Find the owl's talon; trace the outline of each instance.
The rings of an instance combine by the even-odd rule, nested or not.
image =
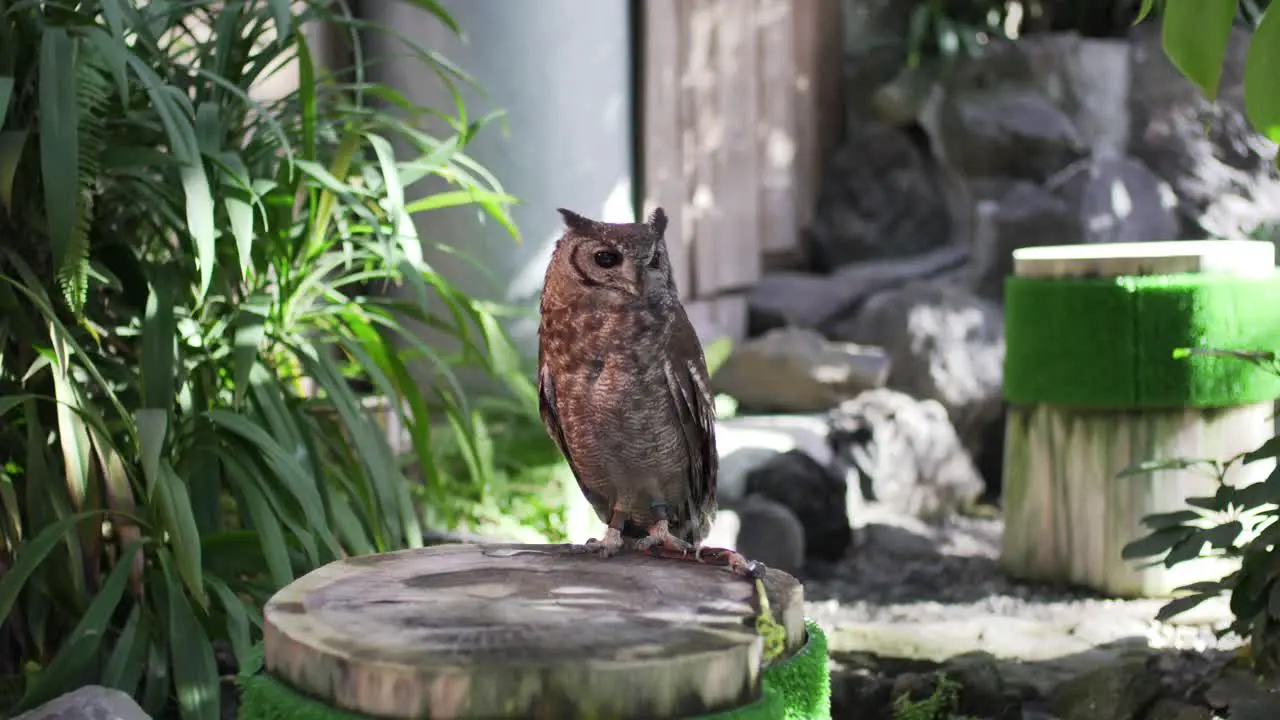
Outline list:
[[[675,536],[670,532],[668,520],[659,520],[650,529],[647,536],[635,541],[633,547],[639,551],[649,551],[655,548],[660,548],[670,551],[675,551],[684,554],[693,550],[693,545]]]
[[[603,558],[607,558],[617,554],[621,549],[623,545],[622,537],[620,531],[611,527],[606,532],[603,540],[598,540],[594,538],[588,539],[584,546],[586,552],[594,553]]]

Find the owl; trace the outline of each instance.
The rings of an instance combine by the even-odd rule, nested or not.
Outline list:
[[[714,432],[714,409],[702,347],[677,295],[665,239],[667,216],[660,207],[643,223],[605,223],[560,208],[565,227],[547,269],[540,307],[538,382],[541,420],[570,467],[582,491],[607,529],[602,540],[590,539],[582,549],[608,558],[627,546],[657,555],[706,561],[710,557],[741,575],[758,576],[764,567],[728,550],[701,548],[716,512],[717,455]]]

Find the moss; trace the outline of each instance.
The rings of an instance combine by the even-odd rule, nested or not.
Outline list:
[[[1273,351],[1280,332],[1280,315],[1273,311],[1280,302],[1280,273],[1261,277],[1197,274],[1139,277],[1050,279],[1011,277],[1006,282],[1006,326],[1005,397],[1011,402],[1107,408],[1225,407],[1273,400],[1280,396],[1280,379],[1251,364],[1232,359],[1199,355],[1175,360],[1173,350],[1183,347]]]

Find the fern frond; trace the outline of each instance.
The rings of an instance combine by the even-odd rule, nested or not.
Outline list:
[[[84,60],[77,74],[78,133],[80,150],[78,160],[77,194],[74,226],[65,258],[57,277],[58,284],[69,307],[78,313],[86,301],[89,264],[89,229],[93,219],[94,203],[98,190],[97,185],[101,170],[103,153],[106,147],[106,124],[111,87],[103,65],[91,47],[83,46]]]

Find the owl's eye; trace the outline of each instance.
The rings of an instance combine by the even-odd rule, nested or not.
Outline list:
[[[593,259],[598,266],[606,269],[615,267],[622,262],[622,255],[616,251],[610,250],[603,250],[595,253]]]

